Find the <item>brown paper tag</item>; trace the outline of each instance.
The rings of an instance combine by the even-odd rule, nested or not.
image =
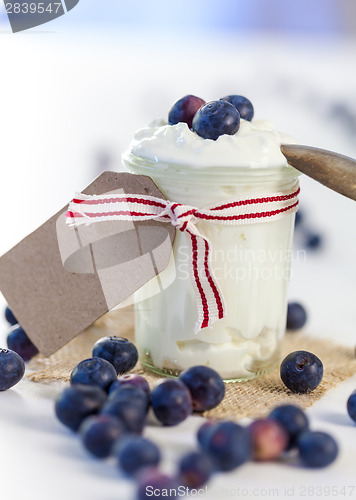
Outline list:
[[[0,288],[16,318],[42,354],[47,357],[59,349],[101,316],[124,300],[168,266],[176,229],[169,224],[155,221],[134,222],[118,221],[102,222],[76,228],[68,226],[65,221],[66,206],[64,208],[0,258]],[[150,177],[126,173],[104,172],[82,192],[86,194],[122,193],[150,195],[165,199]]]

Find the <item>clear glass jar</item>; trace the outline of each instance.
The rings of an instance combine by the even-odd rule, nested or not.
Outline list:
[[[211,242],[211,263],[214,275],[226,301],[226,316],[211,326],[194,333],[197,316],[196,300],[189,273],[189,235],[177,230],[170,265],[160,276],[161,283],[165,283],[162,291],[157,294],[157,282],[153,280],[145,285],[137,294],[135,318],[135,336],[142,363],[150,369],[161,374],[176,376],[184,369],[196,365],[212,366],[227,381],[240,381],[253,378],[270,370],[280,361],[280,349],[286,326],[287,288],[290,274],[291,256],[295,213],[289,213],[278,220],[240,225],[221,225],[203,221],[196,222],[196,227]],[[290,189],[297,183],[298,171],[288,166],[272,169],[217,167],[197,168],[151,161],[129,153],[123,156],[124,163],[131,172],[150,176],[168,200],[200,208],[223,202],[261,195],[266,195]]]

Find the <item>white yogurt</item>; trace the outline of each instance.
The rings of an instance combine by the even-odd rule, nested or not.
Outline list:
[[[162,121],[154,121],[146,128],[139,130],[135,135],[131,145],[131,151],[136,155],[155,162],[162,162],[189,166],[194,169],[221,166],[226,167],[271,168],[287,166],[287,162],[280,150],[280,144],[296,143],[292,137],[275,130],[271,122],[263,120],[255,120],[251,122],[242,119],[237,133],[233,135],[222,135],[216,140],[204,139],[189,129],[186,123],[179,123],[173,126],[169,125]]]
[[[136,315],[136,341],[143,363],[166,373],[176,374],[187,367],[199,364],[210,366],[218,371],[224,379],[244,379],[251,378],[269,369],[278,362],[280,345],[285,329],[287,298],[286,294],[289,275],[294,221],[294,213],[280,219],[268,222],[230,226],[217,225],[202,221],[197,223],[198,230],[209,239],[212,249],[211,261],[214,274],[226,301],[226,316],[213,325],[194,334],[197,312],[194,290],[189,276],[189,236],[177,230],[170,266],[159,276],[165,288],[157,294],[157,280],[152,280],[137,294]],[[219,202],[283,191],[295,184],[298,173],[287,165],[285,157],[280,152],[280,143],[295,143],[292,138],[276,131],[269,122],[242,120],[240,130],[233,136],[223,135],[215,141],[203,139],[188,129],[186,124],[168,125],[157,122],[137,132],[131,145],[131,150],[124,158],[124,162],[132,171],[150,176],[169,200],[202,208]]]

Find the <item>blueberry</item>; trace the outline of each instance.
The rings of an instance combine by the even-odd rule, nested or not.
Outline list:
[[[15,352],[9,349],[4,349],[0,348],[0,391],[4,391],[12,387],[18,383],[22,378],[25,371],[25,367],[23,359]]]
[[[70,379],[71,384],[81,384],[98,386],[104,390],[108,390],[113,381],[116,379],[117,375],[115,370],[111,363],[99,357],[92,357],[94,358],[89,358],[82,361],[75,367],[71,374]]]
[[[306,232],[304,244],[307,249],[312,250],[316,250],[318,249],[322,246],[323,240],[322,236],[319,234],[310,232]]]
[[[123,424],[125,428],[126,432],[131,433],[137,434],[141,434],[146,424],[146,419],[147,413],[142,407],[142,406],[134,402],[124,403],[120,401],[116,401],[110,402],[108,401],[104,406],[102,410],[102,414],[108,414],[114,416],[120,420]]]
[[[137,486],[136,500],[145,500],[149,498],[159,499],[176,498],[176,494],[178,485],[174,479],[154,468],[150,468],[141,473],[138,479]]]
[[[214,469],[213,464],[208,455],[195,451],[187,454],[182,457],[178,466],[178,483],[190,489],[199,489],[208,481],[212,474]]]
[[[304,215],[302,211],[299,209],[295,214],[295,227],[299,227],[302,223],[304,219]]]
[[[126,373],[134,368],[138,360],[138,352],[134,344],[128,340],[129,339],[113,336],[101,338],[94,344],[92,353],[93,357],[99,357],[105,359],[113,365],[118,375],[119,374]]]
[[[134,402],[142,405],[144,409],[148,410],[150,400],[150,396],[141,388],[133,386],[128,385],[118,386],[115,390],[110,390],[108,400],[108,402],[118,401],[127,402]]]
[[[109,394],[110,394],[117,389],[122,387],[131,386],[144,390],[150,399],[150,389],[149,385],[147,381],[144,377],[137,374],[126,374],[121,376],[112,383],[110,387]]]
[[[192,397],[193,410],[199,412],[209,410],[217,406],[222,400],[225,394],[225,386],[223,381],[219,374],[214,370],[206,366],[195,366],[185,370],[180,374],[179,378],[188,388]]]
[[[254,109],[252,104],[249,99],[239,95],[230,95],[223,98],[222,99],[222,100],[230,103],[237,109],[239,113],[241,118],[246,120],[251,121],[254,115]]]
[[[187,418],[192,412],[192,402],[190,393],[187,387],[180,380],[172,379],[163,379],[157,383],[151,392],[151,401],[154,413],[159,421],[166,425],[174,425],[178,424]]]
[[[240,123],[240,115],[236,108],[231,104],[222,100],[217,101],[212,101],[202,106],[196,113],[193,119],[192,128],[198,135],[206,139],[216,140],[220,136],[225,134],[232,135],[236,133],[239,129]]]
[[[18,324],[18,322],[16,318],[13,313],[8,306],[7,306],[5,310],[5,317],[8,322],[10,325],[14,325]]]
[[[289,404],[281,405],[273,409],[268,417],[277,421],[284,427],[288,434],[289,438],[288,449],[295,447],[297,442],[298,436],[309,428],[309,422],[305,412],[298,407],[294,405]]]
[[[305,325],[307,318],[306,310],[300,303],[294,302],[289,302],[287,310],[287,324],[286,326],[288,330],[297,330],[301,328]]]
[[[106,394],[103,390],[96,386],[80,385],[74,385],[65,389],[64,389],[57,399],[55,405],[55,412],[57,417],[60,422],[74,431],[77,431],[84,419],[99,412],[106,399]]]
[[[197,434],[197,438],[198,442],[202,448],[204,448],[207,441],[212,428],[215,425],[217,425],[217,422],[213,420],[209,420],[202,424],[198,430]]]
[[[191,95],[187,95],[177,101],[172,107],[169,113],[168,122],[171,126],[181,122],[187,123],[188,127],[191,128],[192,126],[192,121],[195,114],[201,106],[205,104],[204,100],[198,97]]]
[[[125,426],[116,418],[110,415],[94,415],[86,418],[79,427],[79,432],[83,445],[90,453],[99,458],[105,458],[109,456],[115,442],[125,434]]]
[[[226,421],[213,426],[209,432],[207,438],[204,443],[203,450],[209,454],[214,461],[216,468],[223,471],[227,471],[232,470],[246,462],[251,458],[252,450],[252,441],[248,429],[230,421]]]
[[[312,467],[325,467],[332,463],[336,458],[338,454],[338,446],[334,438],[328,434],[323,432],[318,432],[306,431],[299,436],[297,444],[300,456],[305,465]]]
[[[17,327],[11,330],[7,337],[7,344],[10,349],[16,352],[21,356],[24,361],[28,361],[34,357],[39,352],[36,346],[32,342],[25,332],[21,326],[17,326]]]
[[[347,409],[348,413],[352,420],[356,422],[356,391],[354,391],[350,396],[348,399],[347,404]]]
[[[293,393],[308,393],[314,390],[321,382],[323,375],[323,365],[320,359],[312,353],[305,351],[296,351],[289,354],[282,362],[280,368],[280,375],[283,382]]]
[[[148,398],[145,392],[141,389],[134,387],[127,386],[127,387],[120,388],[110,394],[107,401],[102,409],[102,413],[112,415],[119,419],[123,424],[127,432],[136,433],[140,434],[143,430],[146,423],[146,417],[148,409]]]
[[[283,426],[276,420],[269,418],[259,419],[252,422],[249,428],[253,447],[253,459],[259,461],[264,461],[276,459],[286,450],[289,442],[289,435]]]
[[[118,442],[117,446],[115,446],[114,454],[118,460],[118,467],[124,472],[129,475],[134,475],[144,468],[147,467],[154,467],[159,464],[161,457],[160,451],[156,444],[148,439],[138,436],[128,436],[128,437]]]

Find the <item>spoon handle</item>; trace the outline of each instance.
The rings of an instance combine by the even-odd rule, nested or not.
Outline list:
[[[356,201],[356,160],[349,157],[326,150],[301,145],[287,144],[283,144],[280,148],[283,154],[287,159],[289,164],[298,170],[326,186],[339,193]]]

